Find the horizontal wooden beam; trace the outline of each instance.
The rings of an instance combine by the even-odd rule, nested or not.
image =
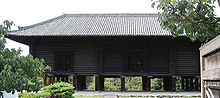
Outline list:
[[[204,71],[202,72],[203,76],[202,75],[203,80],[220,80],[220,68],[216,68],[216,69]]]

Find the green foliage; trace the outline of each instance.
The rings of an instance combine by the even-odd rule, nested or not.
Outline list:
[[[87,77],[86,78],[86,88],[89,90],[95,90],[95,77],[89,76]]]
[[[9,21],[4,21],[3,25],[0,25],[0,91],[4,91],[4,90],[9,93],[10,92],[14,93],[16,89],[19,93],[19,91],[27,90],[25,91],[38,91],[41,87],[41,82],[37,81],[44,76],[44,73],[45,71],[50,69],[47,65],[46,67],[43,65],[44,61],[43,59],[32,58],[34,57],[30,54],[26,56],[21,56],[21,51],[19,48],[18,50],[5,48],[5,42],[6,44],[5,36],[7,36],[7,33],[13,23]]]
[[[128,90],[142,90],[142,77],[125,77],[125,89]],[[104,86],[105,90],[120,90],[121,88],[121,82],[120,78],[105,78]],[[154,90],[163,90],[163,79],[161,78],[153,78],[155,79],[151,79],[151,89]],[[95,82],[94,78],[91,79],[88,80],[91,80],[87,83],[88,84],[87,87],[89,90],[93,90],[95,89],[95,85],[94,81]]]
[[[126,90],[142,90],[142,77],[126,77],[125,80],[125,86]]]
[[[74,88],[71,84],[63,82],[57,82],[59,83],[55,83],[48,86],[43,87],[43,92],[42,94],[48,95],[43,97],[52,97],[67,98],[73,98],[72,95],[73,93],[74,95],[74,90],[73,90]]]
[[[157,9],[161,11],[160,13],[159,11],[159,20],[163,28],[169,30],[172,34],[174,37],[182,35],[185,35],[193,41],[198,40],[202,42],[206,42],[215,37],[219,34],[220,30],[220,18],[215,15],[214,11],[215,5],[214,7],[214,2],[216,2],[216,0],[155,0],[155,1],[152,5],[153,7],[156,3],[157,5]],[[220,0],[217,0],[219,4]]]
[[[41,98],[46,97],[51,95],[48,93],[34,93],[26,92],[23,92],[19,93],[19,98]]]
[[[26,92],[21,92],[23,93],[19,93],[19,98],[34,98],[34,94]]]
[[[120,90],[121,88],[121,82],[120,78],[105,78],[104,86],[105,90]]]
[[[181,82],[181,77],[177,77],[176,80],[176,90],[181,90],[182,89]]]
[[[151,90],[163,90],[163,78],[154,78],[152,79],[151,80]]]

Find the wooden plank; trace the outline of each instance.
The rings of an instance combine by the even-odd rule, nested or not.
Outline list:
[[[101,46],[104,48],[109,47],[117,49],[115,54],[122,54],[121,58],[117,61],[113,60],[113,64],[109,64],[110,68],[105,69],[109,69],[114,67],[114,71],[110,70],[108,74],[114,74],[117,70],[117,72],[121,72],[126,74],[130,74],[127,70],[128,66],[127,62],[127,51],[130,49],[143,49],[145,53],[144,54],[145,58],[151,58],[150,52],[154,50],[159,48],[160,49],[165,47],[167,51],[166,55],[168,64],[167,65],[165,71],[166,69],[166,74],[170,74],[171,71],[175,72],[175,71],[180,75],[184,74],[185,75],[194,74],[198,75],[199,73],[198,67],[199,61],[195,59],[198,58],[198,51],[194,51],[200,46],[196,44],[186,40],[187,39],[162,39],[158,40],[158,38],[154,38],[141,40],[137,38],[131,40],[131,39],[125,41],[122,37],[122,39],[116,39],[107,40],[111,43],[109,45],[106,40],[100,40],[103,42],[98,45],[97,45],[96,41],[100,41],[98,39],[94,40],[79,40],[81,39],[75,40],[64,40],[60,39],[60,40],[55,39],[41,40],[42,41],[40,42],[44,44],[38,44],[34,45],[33,52],[35,52],[37,56],[41,58],[45,58],[46,63],[47,65],[51,65],[53,71],[54,68],[55,58],[54,50],[58,49],[63,50],[74,51],[74,56],[72,61],[70,62],[74,64],[75,65],[70,67],[74,69],[74,70],[66,73],[74,73],[82,75],[93,75],[97,74],[97,70],[100,70],[101,66],[100,65],[97,67],[98,62],[97,51],[100,47]],[[161,72],[158,69],[159,66],[162,70],[163,64],[157,66],[157,69],[155,66],[154,70],[150,70],[149,66],[148,66],[150,63],[146,61],[145,61],[143,74],[152,73],[152,75],[156,75]],[[176,68],[176,69],[169,64],[171,58],[169,58],[172,53],[173,57],[177,56],[178,54],[175,64],[179,65]],[[168,49],[169,44],[172,44],[167,42],[174,41],[173,46]],[[155,56],[154,62],[157,62],[157,58],[164,55],[157,55],[159,56]],[[116,63],[122,63],[121,67],[119,68]],[[173,51],[175,50],[176,49],[172,49],[178,47],[177,51]],[[165,77],[165,73],[161,73],[164,75]],[[163,63],[162,61],[159,63]]]
[[[202,75],[203,80],[220,80],[220,68],[214,68],[216,69],[208,70],[202,72],[203,76]]]

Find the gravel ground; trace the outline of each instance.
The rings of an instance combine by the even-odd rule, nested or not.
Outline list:
[[[91,97],[94,96],[98,96],[106,98],[117,98],[118,96],[123,97],[156,97],[163,96],[170,97],[168,96],[177,97],[200,97],[200,92],[136,92],[128,91],[130,92],[110,91],[76,91],[76,93],[72,96],[88,96],[86,97],[91,96]]]

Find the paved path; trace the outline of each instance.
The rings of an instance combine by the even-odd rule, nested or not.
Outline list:
[[[117,96],[132,97],[132,96],[139,97],[154,97],[159,96],[157,97],[162,96],[169,96],[178,97],[183,96],[190,97],[188,96],[196,97],[200,97],[200,92],[121,92],[117,91],[119,92],[113,91],[78,91],[72,96],[103,96],[105,98],[117,98]]]

